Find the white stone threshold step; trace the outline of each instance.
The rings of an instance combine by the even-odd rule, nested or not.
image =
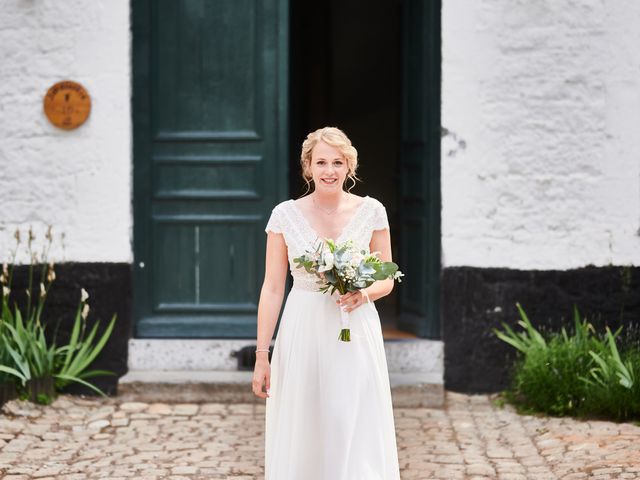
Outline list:
[[[131,370],[118,381],[118,397],[125,401],[188,403],[212,402],[231,403],[242,403],[265,402],[252,394],[251,387],[253,371],[144,370]],[[394,407],[405,408],[415,407],[440,408],[444,403],[444,391],[441,373],[423,372],[390,372],[389,376]]]
[[[184,371],[238,371],[238,359],[235,355],[244,347],[255,347],[255,339],[135,339],[129,339],[128,350],[128,366],[130,371]],[[423,339],[410,339],[408,340],[385,340],[384,345],[387,364],[389,372],[427,372],[442,376],[444,369],[444,345],[442,341]]]

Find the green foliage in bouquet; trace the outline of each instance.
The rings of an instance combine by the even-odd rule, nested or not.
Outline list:
[[[574,306],[574,328],[570,335],[563,326],[560,332],[544,334],[534,327],[518,302],[517,306],[521,319],[518,323],[524,330],[516,332],[503,322],[504,331],[494,329],[495,335],[518,351],[518,356],[512,370],[511,386],[504,394],[505,398],[521,410],[527,412],[540,412],[561,416],[568,415],[605,418],[621,421],[640,418],[640,385],[637,376],[640,366],[640,348],[630,345],[621,351],[616,341],[623,327],[613,332],[607,327],[604,335],[598,335],[592,324],[585,319],[581,319],[578,309]]]
[[[86,321],[89,312],[88,293],[82,288],[80,303],[77,309],[68,345],[57,346],[56,340],[59,323],[58,319],[52,341],[47,338],[41,317],[47,296],[55,277],[54,263],[47,264],[44,250],[42,257],[42,268],[40,278],[40,294],[34,307],[31,297],[34,263],[37,259],[31,249],[31,241],[35,238],[29,229],[29,251],[31,262],[29,269],[29,286],[26,290],[28,301],[24,314],[15,301],[12,310],[9,304],[15,259],[15,251],[11,269],[4,263],[0,281],[2,288],[0,326],[0,383],[6,384],[14,382],[22,398],[28,398],[39,403],[51,403],[56,392],[73,382],[82,384],[101,395],[106,396],[99,388],[86,380],[99,375],[111,375],[115,373],[104,370],[87,370],[90,365],[103,348],[112,333],[116,318],[115,313],[101,336],[96,338],[100,322],[96,322],[87,334]],[[50,226],[46,236],[50,246],[52,239]],[[20,241],[19,229],[15,235],[18,245]]]
[[[297,268],[304,268],[309,273],[319,276],[320,291],[324,293],[328,291],[331,295],[337,290],[341,295],[368,287],[376,281],[391,278],[396,279],[400,282],[403,275],[399,270],[399,266],[393,262],[383,262],[377,257],[376,252],[370,253],[366,250],[356,250],[351,239],[338,246],[332,239],[325,239],[323,243],[319,243],[315,250],[293,259],[294,263],[298,263]]]

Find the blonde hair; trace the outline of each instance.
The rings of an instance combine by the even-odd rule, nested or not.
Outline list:
[[[312,151],[320,140],[338,149],[344,157],[348,168],[347,179],[354,183],[345,190],[350,191],[360,179],[356,173],[358,165],[358,155],[356,149],[343,131],[336,127],[323,127],[308,134],[302,145],[300,160],[302,173],[302,177],[305,182],[307,190],[301,195],[303,196],[311,191],[311,184],[312,178],[310,170]]]

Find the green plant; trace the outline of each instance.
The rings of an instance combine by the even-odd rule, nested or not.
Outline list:
[[[87,311],[84,306],[86,300],[84,296],[77,311],[69,343],[56,349],[56,358],[60,360],[57,366],[55,375],[57,388],[61,389],[72,382],[80,383],[90,388],[100,394],[106,396],[103,392],[92,384],[85,380],[100,375],[113,375],[113,372],[102,370],[87,370],[107,342],[114,327],[116,316],[115,313],[100,338],[94,343],[99,325],[99,320],[95,323],[85,338],[86,316],[82,312]]]
[[[589,376],[580,375],[580,379],[588,385],[590,394],[587,401],[591,411],[603,414],[610,412],[615,418],[629,418],[640,413],[640,386],[636,378],[636,370],[640,365],[640,351],[628,350],[625,354],[621,354],[616,343],[616,339],[622,327],[614,333],[608,327],[606,331],[607,351],[602,353],[589,352],[595,363],[593,367],[589,369]]]
[[[7,351],[14,364],[14,368],[1,365],[0,369],[18,378],[23,386],[29,381],[35,378],[40,378],[54,375],[55,347],[48,345],[45,337],[44,330],[39,321],[30,319],[27,323],[23,322],[21,312],[16,308],[15,314],[3,320],[2,327],[4,331],[0,339],[3,349]]]
[[[524,330],[516,332],[503,322],[503,330],[493,330],[497,337],[517,350],[517,357],[511,372],[511,384],[504,397],[524,412],[541,412],[554,415],[601,416],[621,420],[640,416],[640,390],[635,376],[640,365],[640,349],[628,348],[622,353],[615,342],[622,328],[613,333],[607,328],[606,335],[598,335],[592,324],[585,319],[581,319],[578,310],[574,305],[574,328],[570,335],[564,327],[558,332],[552,332],[545,336],[533,325],[518,302],[517,306],[521,319],[518,323]]]
[[[31,297],[33,282],[33,264],[37,259],[37,255],[33,252],[32,243],[35,238],[31,229],[28,230],[28,254],[31,261],[29,268],[26,314],[24,315],[15,302],[13,313],[9,305],[15,260],[20,242],[20,231],[16,230],[14,236],[17,243],[16,248],[13,253],[12,268],[8,270],[8,265],[4,263],[0,280],[2,287],[2,303],[0,329],[0,342],[7,353],[2,363],[3,371],[11,375],[19,381],[19,388],[24,396],[35,380],[53,375],[55,358],[55,349],[47,344],[44,329],[40,321],[47,290],[45,283],[49,285],[54,276],[53,268],[47,276],[47,281],[40,283],[40,293],[35,306]],[[49,240],[42,253],[42,259],[46,257],[52,238],[50,226],[45,237]],[[41,276],[45,273],[43,269]]]
[[[533,326],[520,304],[516,302],[516,306],[522,319],[517,322],[525,331],[516,334],[510,326],[503,322],[502,324],[505,330],[504,333],[494,328],[494,331],[499,338],[512,346],[524,354],[531,352],[535,347],[546,349],[548,344],[543,337]]]
[[[53,337],[50,341],[45,334],[45,327],[41,322],[41,317],[47,295],[55,278],[54,264],[46,262],[46,254],[49,249],[43,249],[40,279],[40,294],[34,306],[31,296],[34,263],[37,259],[32,250],[31,243],[35,237],[30,228],[28,247],[31,263],[29,267],[29,286],[26,290],[27,296],[26,316],[22,312],[15,301],[13,311],[9,305],[16,250],[14,252],[11,270],[5,263],[0,278],[2,285],[2,301],[0,323],[0,375],[0,381],[17,383],[22,398],[29,398],[40,403],[50,403],[55,389],[60,390],[72,382],[83,384],[101,395],[106,396],[102,391],[86,380],[99,375],[114,375],[108,370],[87,370],[108,340],[113,330],[116,318],[115,313],[101,336],[96,338],[100,322],[96,322],[87,335],[86,330],[86,320],[89,312],[88,293],[82,289],[80,302],[75,317],[69,343],[61,346],[56,346],[56,341],[59,319]],[[50,248],[52,238],[50,226],[46,236]],[[20,231],[16,230],[15,238],[19,246],[20,240]]]

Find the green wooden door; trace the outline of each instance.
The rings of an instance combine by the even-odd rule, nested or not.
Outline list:
[[[265,223],[271,208],[287,194],[287,58],[288,0],[133,0],[134,142],[134,312],[137,337],[255,337],[257,306],[264,268]]]
[[[405,280],[399,290],[399,328],[410,331],[422,337],[440,338],[439,291],[441,237],[440,232],[440,49],[440,2],[428,0],[403,0],[402,5],[403,10],[401,139],[399,223],[400,253]]]

